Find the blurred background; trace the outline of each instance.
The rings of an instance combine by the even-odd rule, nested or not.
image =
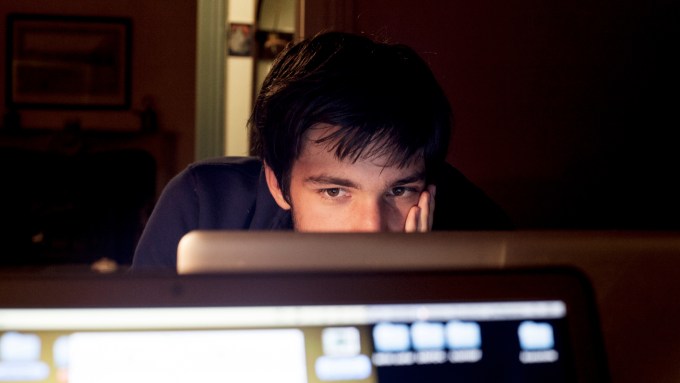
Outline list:
[[[678,172],[679,158],[675,131],[680,127],[678,85],[679,3],[659,0],[545,2],[533,0],[483,1],[327,0],[126,0],[104,1],[66,0],[58,2],[0,0],[0,73],[0,104],[4,109],[0,136],[2,241],[8,244],[0,252],[1,264],[58,263],[89,263],[104,257],[126,265],[156,197],[171,177],[190,163],[205,157],[248,154],[248,134],[245,125],[254,95],[273,58],[287,42],[328,30],[362,33],[378,39],[411,45],[431,66],[454,106],[455,124],[448,160],[503,207],[519,229],[680,230]],[[68,69],[77,74],[103,68],[118,75],[105,101],[87,99],[64,105],[47,97],[58,85],[20,70],[56,62],[67,65],[83,64],[85,69]],[[116,45],[95,43],[108,32]],[[89,44],[98,45],[95,56],[83,50]],[[88,89],[75,90],[89,97]]]

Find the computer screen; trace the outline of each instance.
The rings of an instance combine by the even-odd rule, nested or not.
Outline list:
[[[575,356],[586,343],[598,343],[592,318],[572,292],[562,296],[564,273],[553,280],[562,287],[541,290],[549,275],[521,274],[509,280],[500,274],[413,273],[347,273],[284,275],[198,276],[142,281],[124,278],[105,281],[109,288],[118,288],[119,296],[106,304],[112,294],[81,296],[80,303],[36,305],[37,299],[29,300],[23,306],[10,301],[0,306],[0,381],[5,382],[246,382],[441,382],[453,380],[463,382],[573,382],[604,367],[597,359],[587,368]],[[511,282],[527,284],[522,288],[489,295],[491,291]],[[138,297],[125,300],[120,295],[132,294],[137,287],[158,289],[144,299],[145,291],[137,291]],[[70,281],[62,291],[73,294],[78,281]],[[524,296],[531,285],[540,291]],[[36,286],[56,286],[53,282]],[[452,291],[441,291],[448,285]]]

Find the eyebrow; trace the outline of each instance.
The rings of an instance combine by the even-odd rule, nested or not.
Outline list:
[[[359,185],[352,181],[344,178],[336,177],[322,174],[322,175],[307,177],[304,182],[309,183],[325,185],[331,184],[351,188],[360,189]],[[423,181],[425,180],[425,171],[417,171],[410,175],[392,182],[390,186],[399,185]]]
[[[358,185],[350,180],[344,178],[336,177],[325,175],[319,175],[317,176],[310,176],[305,179],[305,183],[310,183],[327,185],[330,184],[346,187],[359,189],[359,185]]]
[[[393,185],[407,184],[410,183],[424,181],[425,179],[425,172],[423,171],[418,171],[413,173],[413,174],[406,177],[393,182]]]

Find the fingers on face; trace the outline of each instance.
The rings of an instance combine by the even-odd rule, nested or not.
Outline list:
[[[436,187],[433,185],[429,185],[426,191],[422,191],[417,205],[412,207],[407,215],[405,226],[405,232],[429,232],[432,228],[434,213],[435,199]]]
[[[429,231],[430,225],[431,207],[431,194],[428,187],[428,190],[423,192],[420,197],[418,205],[420,208],[420,213],[418,216],[417,232],[425,232]]]
[[[418,231],[418,225],[421,209],[419,206],[414,206],[410,208],[410,209],[407,215],[405,226],[405,232],[410,233]]]

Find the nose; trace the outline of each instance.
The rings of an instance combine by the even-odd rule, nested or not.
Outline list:
[[[358,206],[354,214],[355,219],[354,220],[353,231],[362,232],[374,232],[387,231],[387,228],[384,209],[382,205],[379,201],[367,201]]]

